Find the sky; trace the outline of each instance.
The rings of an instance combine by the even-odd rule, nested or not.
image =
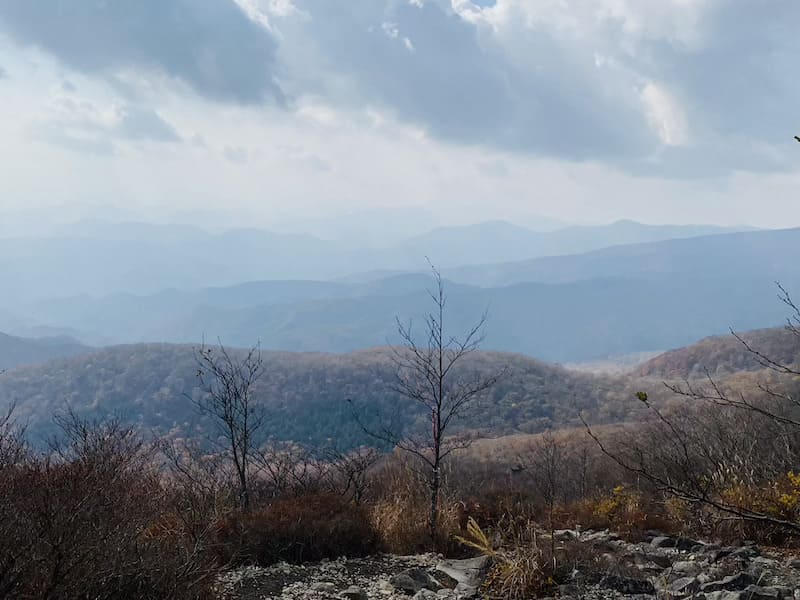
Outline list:
[[[363,214],[398,214],[439,225],[502,219],[533,225],[545,219],[574,223],[598,223],[627,218],[653,223],[709,223],[779,227],[800,225],[800,143],[800,82],[794,75],[800,54],[795,27],[800,21],[800,4],[794,0],[240,0],[47,0],[2,0],[0,16],[0,218],[67,219],[88,217],[265,226]]]

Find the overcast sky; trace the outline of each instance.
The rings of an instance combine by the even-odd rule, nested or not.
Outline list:
[[[650,222],[708,222],[770,226],[800,226],[800,145],[792,139],[800,130],[799,36],[800,2],[792,0],[336,0],[2,0],[0,12],[0,211],[47,209],[53,215],[180,220],[222,219],[239,224],[265,224],[382,207],[414,207],[428,212],[434,221],[458,223],[500,218],[532,223],[533,214],[571,222],[603,222],[625,217]]]

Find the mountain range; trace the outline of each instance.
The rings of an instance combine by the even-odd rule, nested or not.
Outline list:
[[[493,350],[519,352],[548,361],[569,362],[604,359],[618,355],[678,348],[706,336],[781,324],[786,316],[786,307],[776,299],[775,280],[791,290],[800,288],[794,258],[800,245],[800,229],[728,233],[610,247],[580,254],[537,258],[532,260],[442,269],[447,279],[449,324],[454,332],[464,329],[488,309],[486,348]],[[85,343],[96,345],[143,342],[193,343],[205,338],[244,347],[260,341],[264,347],[275,350],[345,352],[396,341],[396,319],[418,321],[429,306],[430,277],[423,273],[383,274],[347,280],[274,280],[192,290],[168,290],[150,294],[119,293],[102,297],[83,296],[27,302],[26,319],[50,330],[73,332]],[[19,321],[0,314],[0,329],[16,333]]]
[[[331,280],[367,271],[381,270],[418,272],[426,269],[426,256],[441,268],[477,263],[513,261],[547,255],[583,252],[619,243],[639,242],[729,231],[714,226],[655,226],[626,222],[590,227],[574,227],[552,232],[538,232],[504,222],[492,222],[469,226],[443,228],[384,246],[354,238],[330,241],[305,234],[278,233],[254,229],[242,229],[213,233],[189,226],[84,221],[47,235],[22,238],[0,238],[0,279],[7,290],[0,302],[0,308],[23,314],[31,301],[84,295],[103,296],[119,293],[154,294],[169,288],[185,290],[213,286],[228,286],[247,281],[293,279]]]

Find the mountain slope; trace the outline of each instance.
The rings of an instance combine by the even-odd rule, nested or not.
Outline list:
[[[49,432],[53,412],[68,407],[84,415],[115,414],[146,429],[181,435],[198,430],[209,433],[211,424],[199,417],[189,397],[196,392],[196,367],[191,346],[142,344],[107,348],[85,356],[55,360],[44,365],[8,371],[0,380],[0,407],[11,401],[18,401],[18,416],[26,421],[38,436]],[[264,352],[266,371],[255,395],[269,409],[265,433],[272,437],[322,445],[332,439],[344,445],[356,445],[369,441],[354,421],[348,399],[352,399],[367,422],[375,422],[376,413],[393,419],[403,427],[424,426],[426,422],[417,405],[402,399],[389,390],[394,374],[393,364],[385,348],[346,354]],[[490,373],[505,365],[511,373],[496,386],[489,397],[465,416],[464,427],[492,433],[541,431],[551,426],[577,425],[580,410],[600,422],[626,419],[631,409],[631,390],[620,380],[575,373],[518,355],[481,352],[471,356],[465,370]]]
[[[685,379],[705,377],[709,374],[715,377],[745,371],[758,371],[764,367],[750,351],[733,335],[725,335],[706,338],[690,346],[669,351],[653,358],[638,366],[634,371],[636,375],[646,377],[658,377],[666,379]],[[754,350],[782,364],[789,365],[796,365],[800,363],[800,336],[784,328],[772,328],[745,332],[739,335]]]
[[[64,337],[56,337],[33,339],[23,338],[0,333],[0,370],[10,369],[22,365],[31,365],[45,362],[53,358],[71,356],[88,352],[89,348],[70,338]]]

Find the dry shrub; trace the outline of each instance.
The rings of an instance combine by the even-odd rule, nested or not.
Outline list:
[[[483,584],[484,597],[511,600],[521,600],[537,596],[555,585],[556,564],[545,548],[539,545],[537,531],[532,520],[522,523],[510,522],[503,532],[502,548],[497,549],[487,534],[483,531],[475,520],[470,518],[465,535],[455,537],[459,542],[468,547],[475,549],[491,559],[491,566]]]
[[[364,509],[338,496],[317,494],[294,498],[279,499],[263,509],[232,515],[221,520],[217,525],[217,542],[222,561],[228,563],[268,565],[280,561],[298,563],[342,556],[364,556],[380,551],[379,537],[371,525]]]
[[[164,494],[155,470],[150,467],[146,449],[133,432],[113,422],[87,423],[71,417],[62,424],[69,439],[45,456],[32,456],[23,461],[0,470],[0,597],[27,598],[162,598],[181,599],[210,597],[210,584],[217,571],[197,547],[184,545],[184,539],[160,539],[147,534],[149,526],[161,516]]]
[[[800,522],[800,475],[791,471],[759,486],[739,484],[726,487],[719,493],[722,502],[740,511],[761,513],[777,520],[793,523]],[[714,533],[719,537],[727,541],[750,539],[762,543],[786,545],[797,543],[798,539],[792,532],[776,523],[750,521],[736,516],[724,515],[716,515]]]
[[[432,547],[448,555],[463,555],[464,547],[453,540],[453,536],[459,531],[458,525],[457,504],[452,498],[445,484],[440,493],[440,508],[437,540],[431,540],[428,524],[430,503],[428,487],[418,473],[403,461],[395,460],[384,466],[372,485],[373,494],[368,505],[370,521],[380,537],[383,546],[390,552],[397,554],[413,554],[430,550]]]
[[[631,540],[638,540],[642,538],[645,531],[654,530],[670,533],[680,526],[680,522],[672,518],[668,506],[660,499],[630,489],[623,485],[618,485],[609,493],[593,498],[586,499],[564,506],[556,507],[554,517],[556,525],[563,528],[574,528],[578,525],[584,529],[610,529]]]

